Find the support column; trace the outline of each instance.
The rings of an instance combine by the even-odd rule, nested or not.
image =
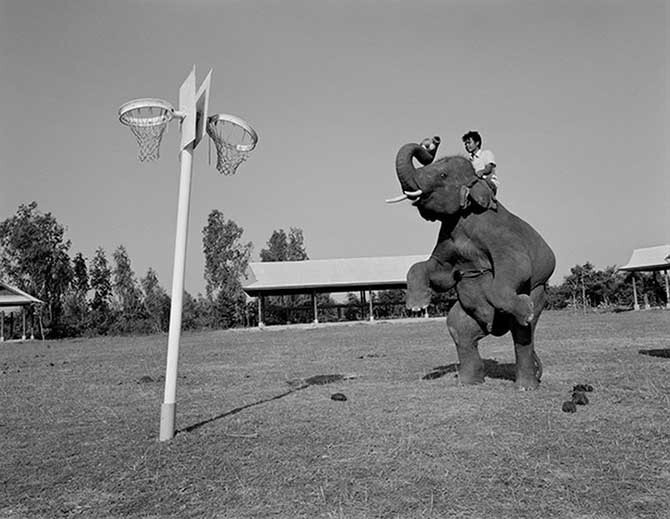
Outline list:
[[[25,306],[22,306],[22,340],[25,341],[26,339],[26,315]]]
[[[311,295],[313,308],[313,314],[314,318],[313,322],[318,325],[318,308],[316,295],[316,291],[312,291]]]
[[[264,298],[261,294],[257,297],[258,309],[258,327],[260,328],[264,327],[263,316]]]
[[[5,314],[4,311],[0,311],[0,342],[4,342],[4,318]]]
[[[634,306],[634,310],[640,310],[640,306],[638,302],[636,286],[635,278],[635,274],[633,272],[632,277],[633,286]]]
[[[368,290],[369,302],[369,319],[370,321],[374,321],[373,302],[373,294],[372,290]]]
[[[30,318],[31,323],[30,330],[31,330],[30,339],[31,341],[35,339],[34,331],[35,329],[35,305],[31,305],[31,320]]]
[[[428,318],[429,317],[428,308],[427,306],[424,310],[424,318]]]
[[[667,270],[665,270],[665,280],[666,302],[666,309],[670,309],[670,280],[669,282],[670,276],[670,272]]]

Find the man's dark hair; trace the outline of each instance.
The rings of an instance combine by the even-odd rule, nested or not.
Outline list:
[[[480,147],[482,143],[482,139],[480,135],[477,131],[469,131],[462,136],[462,141],[464,142],[469,139],[473,139],[475,143]]]

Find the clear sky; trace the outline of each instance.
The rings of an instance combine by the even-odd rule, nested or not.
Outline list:
[[[303,228],[307,253],[313,259],[430,253],[437,237],[438,224],[423,221],[409,204],[386,205],[383,200],[400,194],[393,165],[398,147],[432,134],[442,136],[441,154],[464,153],[460,137],[466,130],[478,129],[497,158],[501,201],[545,236],[557,255],[557,270],[551,282],[557,285],[574,265],[590,261],[598,268],[625,264],[634,248],[670,243],[670,154],[668,150],[668,9],[664,0],[395,0],[245,0],[114,0],[0,0],[0,180],[0,220],[14,215],[19,205],[34,200],[66,226],[72,249],[90,258],[100,245],[109,255],[123,243],[139,279],[152,266],[166,290],[170,290],[179,168],[177,123],[173,123],[162,144],[160,161],[147,164],[136,162],[137,147],[129,130],[118,123],[117,111],[122,102],[141,97],[158,97],[177,104],[179,86],[195,64],[199,83],[213,67],[210,113],[229,112],[250,121],[261,137],[257,148],[235,176],[220,176],[209,162],[206,140],[195,151],[185,288],[194,295],[204,290],[201,231],[212,208],[244,227],[243,239],[254,243],[254,261],[275,229]]]

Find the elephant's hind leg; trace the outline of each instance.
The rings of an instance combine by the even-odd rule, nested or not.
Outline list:
[[[487,292],[487,299],[495,308],[501,311],[512,315],[519,324],[523,326],[527,325],[532,322],[535,316],[535,306],[533,298],[525,294],[518,294],[517,291],[524,285],[524,280],[529,277],[526,272],[528,269],[522,267],[523,263],[513,265],[505,264],[500,265],[496,270],[495,276],[490,288]]]
[[[459,381],[463,384],[478,384],[484,382],[484,364],[480,356],[477,346],[479,340],[487,334],[473,317],[467,314],[459,302],[456,302],[449,312],[447,319],[447,324],[449,332],[456,345],[459,362]]]
[[[531,390],[536,389],[539,385],[542,372],[542,365],[534,349],[534,334],[537,322],[546,301],[546,295],[544,286],[539,286],[532,290],[530,297],[535,305],[536,312],[531,323],[525,326],[514,324],[511,329],[515,347],[516,365],[516,387],[521,390]]]

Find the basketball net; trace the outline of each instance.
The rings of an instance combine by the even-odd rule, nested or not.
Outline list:
[[[206,131],[215,145],[217,156],[216,168],[221,174],[228,175],[235,174],[239,165],[247,159],[251,151],[255,148],[258,138],[256,132],[244,121],[236,117],[225,114],[220,114],[209,117]]]
[[[130,126],[132,132],[139,146],[138,159],[141,162],[156,160],[159,158],[159,153],[162,137],[167,127],[167,123],[154,126]]]

